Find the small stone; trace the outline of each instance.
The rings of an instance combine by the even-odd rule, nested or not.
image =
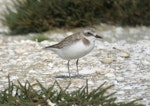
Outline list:
[[[117,94],[121,94],[122,95],[126,93],[123,91],[118,91]]]
[[[88,85],[94,85],[94,82],[92,81],[88,81]]]
[[[141,60],[141,63],[144,65],[150,65],[150,62],[146,60]]]
[[[120,57],[127,58],[131,57],[130,56],[130,54],[128,53],[123,52],[125,53],[120,53]]]
[[[4,68],[0,67],[0,71],[3,71],[3,69]]]
[[[142,81],[146,81],[150,80],[150,75],[146,74],[148,75],[143,76],[140,78]]]
[[[22,54],[26,52],[24,49],[17,49],[14,51],[18,54]]]
[[[113,62],[115,60],[112,58],[105,58],[102,60],[100,61],[105,64],[109,64]]]
[[[95,70],[94,70],[82,69],[84,70],[80,71],[80,74],[86,74],[86,75],[95,73]]]
[[[51,102],[48,98],[47,103],[48,105],[51,106],[56,106],[56,104]]]
[[[31,74],[32,73],[36,73],[36,71],[34,70],[29,70],[28,74],[29,72]]]
[[[3,40],[1,38],[0,40],[0,44],[3,44]]]
[[[126,86],[122,89],[127,90],[134,89],[130,86]]]
[[[116,80],[119,81],[124,81],[124,78],[122,77],[116,77]]]
[[[137,65],[135,64],[129,64],[128,66],[128,70],[136,71],[137,69]]]
[[[108,74],[104,75],[110,79],[115,79],[116,76],[112,73],[106,73]]]
[[[109,72],[108,70],[102,69],[104,70],[100,70],[100,74],[105,74]]]

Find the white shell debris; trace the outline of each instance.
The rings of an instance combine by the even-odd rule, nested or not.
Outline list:
[[[108,77],[106,78],[115,79],[115,77],[116,77],[114,73],[108,73],[104,76]]]
[[[98,34],[104,37],[104,41],[96,41],[95,49],[91,53],[84,57],[79,60],[79,73],[85,77],[71,79],[72,83],[69,90],[73,90],[82,86],[86,84],[86,79],[88,79],[89,89],[94,87],[94,89],[106,81],[106,85],[110,85],[114,84],[115,86],[108,91],[110,92],[118,91],[115,95],[120,101],[128,102],[133,99],[140,98],[146,98],[138,102],[143,103],[150,103],[150,69],[150,42],[149,38],[145,38],[149,40],[140,39],[140,40],[130,38],[131,34],[135,35],[141,35],[145,34],[145,36],[150,37],[149,29],[147,27],[141,28],[120,28],[122,27],[117,28],[113,26],[114,27],[109,27],[105,29],[100,29]],[[43,47],[54,44],[58,42],[63,38],[64,33],[59,35],[59,37],[53,41],[44,41],[40,43],[34,41],[28,40],[24,40],[29,38],[28,37],[16,36],[18,37],[13,36],[13,37],[0,34],[0,89],[3,89],[8,86],[8,76],[9,74],[11,79],[15,84],[18,80],[23,83],[27,80],[32,83],[35,83],[36,79],[43,83],[44,86],[50,86],[56,79],[62,87],[68,84],[70,80],[62,78],[55,78],[58,76],[68,76],[67,61],[63,60],[54,53],[55,52],[42,50]],[[76,69],[75,60],[71,60],[70,65],[71,74],[73,77],[76,73]],[[125,38],[120,36],[128,36],[125,41]],[[53,37],[58,36],[55,33]],[[116,38],[120,39],[117,42]],[[52,103],[49,100],[48,103]]]
[[[124,53],[120,53],[119,56],[126,58],[129,58],[130,57],[129,53],[128,53],[122,52]]]
[[[115,60],[112,58],[105,58],[100,61],[105,64],[109,64],[113,62]]]
[[[48,98],[47,102],[49,106],[58,106],[54,103],[52,103]]]

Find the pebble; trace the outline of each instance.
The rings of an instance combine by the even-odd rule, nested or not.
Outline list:
[[[81,70],[80,73],[81,74],[91,74],[96,72],[93,70],[83,69],[85,70]]]
[[[26,50],[24,49],[18,49],[18,47],[15,51],[16,53],[20,55],[26,52]]]
[[[121,94],[122,95],[126,93],[123,91],[118,91],[117,94]]]
[[[104,75],[110,79],[115,79],[115,77],[116,77],[114,73],[106,73],[108,74]]]
[[[3,69],[4,68],[0,67],[0,71],[3,71]]]
[[[122,89],[126,90],[130,90],[134,88],[131,86],[126,86],[123,88]]]
[[[121,53],[118,55],[124,58],[129,58],[130,57],[129,53],[128,53],[122,52],[124,53]]]
[[[101,72],[99,73],[103,75],[108,73],[110,71],[106,69],[103,69],[98,72]]]
[[[104,37],[104,42],[97,42],[96,48],[87,56],[83,57],[81,63],[79,60],[79,69],[82,74],[87,74],[87,77],[81,79],[77,78],[72,80],[72,89],[85,85],[85,79],[88,79],[90,81],[88,83],[96,87],[100,85],[105,82],[107,83],[104,85],[109,85],[116,84],[109,91],[115,91],[117,92],[115,96],[117,96],[118,101],[124,101],[128,102],[135,98],[132,97],[139,97],[144,99],[138,102],[142,103],[146,106],[150,106],[150,68],[149,70],[150,62],[150,28],[145,26],[139,27],[129,27],[125,28],[121,27],[110,26],[103,24],[99,27],[99,34]],[[0,34],[0,89],[4,89],[7,85],[8,80],[7,77],[10,72],[11,74],[11,80],[14,81],[20,80],[23,81],[29,80],[31,83],[35,82],[35,78],[41,82],[46,86],[53,83],[55,80],[62,81],[63,85],[69,81],[66,79],[56,79],[55,76],[60,75],[64,72],[68,75],[66,66],[65,61],[61,59],[55,54],[51,52],[39,51],[38,47],[42,47],[57,43],[57,42],[53,41],[49,42],[50,41],[44,41],[40,43],[35,42],[30,40],[22,40],[18,39],[19,36],[15,37],[7,36]],[[0,0],[0,7],[1,5],[0,13],[4,10],[6,5],[10,7],[13,0]],[[0,22],[0,32],[6,32],[9,30],[3,26]],[[60,34],[52,34],[54,39],[58,38],[65,38]],[[92,60],[94,56],[95,60],[90,63],[95,65],[91,70],[91,67],[86,60]],[[75,65],[71,64],[71,73],[76,71]],[[49,100],[47,100],[47,104],[53,106],[57,105]],[[96,73],[95,69],[99,69],[99,74],[96,75],[92,73]],[[142,38],[138,40],[139,36],[148,40],[142,40]],[[73,34],[69,31],[66,35]],[[119,48],[119,50],[115,49],[111,49],[115,47]],[[127,35],[127,42],[124,40]],[[115,41],[117,37],[120,41]],[[94,55],[99,53],[99,55],[97,56]],[[132,41],[133,43],[127,43]],[[37,50],[36,52],[33,50]],[[33,58],[37,56],[37,58]],[[100,58],[100,60],[96,59]],[[101,63],[101,65],[98,64]]]
[[[100,61],[104,64],[109,64],[113,62],[115,60],[112,58],[105,58]]]
[[[124,77],[116,77],[116,80],[119,81],[124,81],[125,80]]]
[[[89,88],[93,87],[97,87],[104,82],[108,85],[115,84],[110,90],[110,92],[115,92],[113,91],[119,92],[114,95],[118,98],[118,101],[124,101],[128,102],[136,97],[146,98],[144,101],[140,101],[140,103],[150,103],[150,95],[149,97],[150,89],[150,74],[149,70],[150,62],[150,40],[141,40],[131,44],[124,41],[109,42],[105,41],[104,42],[100,41],[96,43],[96,48],[88,55],[80,59],[79,64],[79,73],[86,76],[83,78],[76,78],[72,79],[71,90],[72,90],[86,84],[85,82],[87,78],[89,82]],[[59,57],[54,53],[50,51],[42,51],[41,48],[58,42],[54,41],[49,42],[45,41],[39,43],[29,40],[21,40],[16,37],[5,36],[1,35],[0,45],[0,85],[1,83],[0,89],[4,89],[8,80],[7,77],[10,73],[11,78],[14,82],[20,80],[24,82],[27,80],[32,83],[35,82],[36,79],[43,83],[45,86],[49,86],[51,84],[56,80],[63,85],[68,83],[69,79],[60,78],[56,78],[56,76],[68,76],[68,72],[66,64],[67,62]],[[76,74],[76,68],[75,61],[71,61],[70,68],[72,76]],[[121,34],[123,29],[116,29],[121,32],[118,33]]]

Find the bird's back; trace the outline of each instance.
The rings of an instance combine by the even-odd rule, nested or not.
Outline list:
[[[77,32],[79,33],[75,33],[67,37],[60,42],[56,44],[49,46],[45,47],[45,49],[54,48],[60,49],[64,47],[68,46],[74,43],[75,43],[83,38],[83,36],[81,32]]]

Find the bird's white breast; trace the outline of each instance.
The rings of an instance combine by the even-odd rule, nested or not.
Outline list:
[[[90,44],[89,45],[85,45],[82,41],[83,40],[80,40],[68,46],[64,47],[60,49],[55,50],[56,53],[62,58],[67,60],[76,59],[77,59],[84,56],[90,52],[94,47],[94,43],[96,42],[90,42]]]

